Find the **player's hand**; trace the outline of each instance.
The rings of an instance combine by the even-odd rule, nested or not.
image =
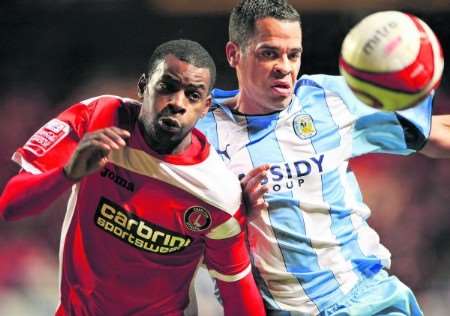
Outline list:
[[[267,171],[270,167],[269,163],[260,166],[253,169],[240,180],[244,196],[244,200],[247,210],[247,214],[250,218],[258,215],[261,210],[268,208],[268,204],[264,199],[264,194],[268,192],[268,186],[261,183],[267,176]]]
[[[126,146],[126,139],[130,137],[130,133],[126,130],[115,127],[109,127],[90,133],[86,133],[80,141],[69,161],[64,168],[65,175],[70,179],[74,181],[78,181],[85,176],[93,173],[99,170],[107,164],[109,153],[113,150],[118,150]]]

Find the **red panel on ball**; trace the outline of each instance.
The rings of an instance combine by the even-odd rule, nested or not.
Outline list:
[[[349,64],[340,56],[339,64],[348,74],[360,80],[368,82],[377,86],[396,91],[413,94],[422,91],[429,83],[433,79],[434,65],[433,47],[427,37],[423,37],[418,56],[413,63],[401,70],[393,72],[372,72],[356,68]],[[423,30],[420,32],[426,36],[426,34]]]

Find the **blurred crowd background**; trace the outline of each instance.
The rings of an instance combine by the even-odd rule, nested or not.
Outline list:
[[[198,41],[208,49],[216,61],[218,70],[218,87],[229,89],[237,87],[233,71],[228,67],[224,53],[224,46],[227,40],[227,15],[235,0],[186,1],[180,0],[148,1],[102,0],[5,0],[0,3],[0,140],[0,190],[18,168],[9,160],[16,147],[24,143],[32,133],[57,113],[73,103],[96,95],[107,94],[135,97],[137,80],[146,67],[147,60],[154,48],[163,41],[178,38],[188,38]],[[419,155],[407,157],[396,157],[384,155],[369,155],[352,162],[366,200],[372,210],[371,225],[377,229],[383,242],[392,252],[393,260],[391,271],[414,290],[427,315],[450,315],[450,160],[431,160]],[[0,316],[44,316],[53,314],[57,299],[59,237],[67,196],[63,196],[46,212],[38,216],[17,222],[0,222]],[[299,0],[291,1],[303,15],[304,51],[301,73],[339,74],[337,64],[341,42],[351,27],[365,15],[379,10],[392,9],[407,11],[417,15],[429,24],[441,41],[447,61],[450,61],[450,5],[448,1],[376,0],[366,1]],[[199,301],[202,316],[213,316],[222,314],[211,296],[211,286],[203,273],[197,284],[201,296]],[[446,65],[443,82],[435,98],[435,113],[450,113],[450,67]]]

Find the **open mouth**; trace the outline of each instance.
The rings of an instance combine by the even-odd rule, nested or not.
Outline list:
[[[281,96],[289,96],[291,93],[291,87],[288,83],[282,82],[276,82],[271,86],[272,90],[272,91]]]
[[[161,117],[159,120],[159,124],[161,127],[162,128],[168,131],[172,131],[177,130],[181,128],[181,124],[175,119],[170,117]]]

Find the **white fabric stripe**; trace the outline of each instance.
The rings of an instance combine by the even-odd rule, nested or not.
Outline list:
[[[15,152],[12,157],[11,159],[19,165],[26,171],[32,174],[40,174],[43,172],[37,168],[26,160],[25,159],[19,152]]]
[[[78,193],[80,188],[80,184],[78,183],[72,186],[72,191],[67,204],[66,213],[63,221],[60,240],[59,253],[59,270],[58,275],[59,273],[58,280],[59,278],[58,284],[59,284],[58,288],[61,288],[62,273],[63,261],[64,246],[66,238],[75,210],[77,202]],[[59,301],[61,304],[61,297],[59,297]]]
[[[362,253],[366,256],[374,255],[383,257],[385,258],[390,256],[389,252],[379,242],[379,235],[369,227],[364,219],[369,217],[371,212],[367,205],[363,203],[359,203],[351,192],[353,191],[348,181],[347,171],[343,168],[340,171],[341,182],[345,189],[345,205],[353,212],[350,218],[355,231],[357,234],[357,239],[358,245]],[[383,263],[387,263],[385,260]]]
[[[369,217],[371,211],[366,204],[360,203],[357,201],[352,193],[352,189],[348,181],[347,171],[346,168],[340,168],[340,174],[341,182],[344,188],[345,192],[345,205],[348,209],[352,211],[352,221],[355,231],[359,231],[358,230],[363,222],[359,221],[354,222],[353,217],[355,214],[360,217],[364,218],[365,216]],[[364,255],[368,255],[364,250],[360,247],[364,254]]]
[[[343,158],[345,160],[351,159],[352,147],[352,132],[356,118],[349,110],[341,98],[335,94],[327,91],[325,93],[326,103],[328,104],[328,108],[336,125],[339,127],[339,133],[341,137],[341,143],[340,147],[344,147]]]
[[[241,232],[241,228],[239,223],[236,218],[232,217],[220,225],[210,230],[210,231],[206,236],[211,239],[218,240],[223,239],[230,238],[237,235]]]
[[[357,232],[357,240],[359,247],[364,255],[369,256],[374,255],[382,260],[382,262],[386,267],[390,267],[390,253],[380,242],[378,234],[364,221],[370,216],[371,211],[366,204],[358,202],[353,195],[353,189],[348,181],[347,168],[347,164],[341,167],[340,172],[341,182],[345,190],[345,204],[348,209],[352,210],[351,221],[355,231]],[[350,157],[352,151],[351,147],[353,138],[351,133],[354,127],[355,117],[349,110],[339,97],[331,93],[327,93],[327,101],[331,113],[336,123],[340,128],[340,133],[343,144],[349,148],[348,157]]]
[[[390,265],[390,252],[383,246],[380,243],[379,237],[377,233],[369,227],[369,226],[364,219],[370,217],[370,210],[366,204],[360,203],[356,200],[352,193],[352,189],[348,181],[347,172],[343,167],[340,171],[341,182],[345,189],[345,203],[348,208],[352,210],[352,214],[350,218],[355,231],[357,234],[357,243],[362,253],[366,256],[374,255],[382,259],[382,263],[388,268]]]
[[[341,98],[333,93],[325,92],[326,102],[328,104],[328,108],[335,123],[338,127],[341,138],[340,143],[341,141],[340,147],[343,148],[343,155],[340,159],[346,162],[340,165],[339,172],[340,180],[343,185],[346,202],[346,205],[351,211],[354,203],[349,201],[352,191],[345,185],[347,182],[346,173],[349,159],[351,158],[352,146],[352,131],[355,120],[354,115],[349,110]],[[359,277],[353,270],[353,266],[351,262],[342,257],[343,262],[340,268],[341,272],[336,271],[336,275],[341,285],[341,289],[345,295],[347,293],[357,284]]]
[[[361,250],[364,254],[368,256],[373,255],[380,259],[383,266],[389,269],[391,264],[391,255],[388,249],[383,246],[380,241],[379,235],[357,214],[352,214],[351,219],[354,226],[357,230],[358,236],[358,243]]]
[[[122,97],[114,95],[102,95],[94,97],[82,101],[79,103],[86,105],[88,105],[93,102],[101,98],[112,98],[119,99],[124,102],[128,101],[131,102],[136,102],[136,100],[130,98]]]
[[[195,165],[177,165],[168,163],[160,160],[144,152],[144,151],[126,147],[125,149],[112,151],[109,158],[115,164],[130,171],[162,181],[190,193],[205,202],[232,215],[238,210],[241,204],[241,188],[238,179],[230,172],[229,172],[215,151],[211,149],[208,158],[202,162]]]
[[[248,226],[248,237],[254,260],[254,263],[260,272],[260,274],[266,283],[271,295],[280,309],[292,311],[299,310],[309,315],[315,315],[319,312],[316,306],[306,295],[300,283],[286,268],[283,256],[278,246],[278,241],[274,235],[267,210],[263,210],[259,215],[251,219]]]
[[[244,270],[239,273],[232,275],[226,275],[212,269],[208,270],[210,275],[212,277],[225,282],[235,282],[247,276],[251,271],[251,265],[249,264]]]
[[[322,270],[328,270],[332,271],[336,279],[341,286],[344,293],[347,293],[353,286],[357,280],[357,276],[352,272],[347,272],[352,270],[352,266],[351,262],[347,261],[343,255],[338,241],[331,228],[332,220],[329,211],[330,207],[328,203],[324,200],[322,188],[322,177],[320,173],[315,173],[311,172],[305,179],[305,183],[300,186],[293,186],[292,191],[293,195],[299,197],[301,213],[304,221],[306,235],[310,240],[317,257],[318,264]],[[277,137],[281,149],[285,157],[298,157],[298,159],[306,159],[315,155],[315,151],[309,140],[303,141],[301,145],[302,149],[301,153],[296,150],[299,146],[289,146],[287,140],[294,139],[301,141],[290,127],[295,116],[293,116],[283,124],[283,128],[277,129]],[[341,150],[332,150],[324,154],[323,162],[324,170],[331,171],[342,161],[344,152]]]
[[[228,131],[236,129],[235,125],[236,123],[232,122],[224,112],[220,111],[215,111],[214,114],[217,126],[218,142],[219,150],[224,150],[226,149],[230,157],[234,157],[231,161],[224,157],[224,161],[231,170],[237,175],[246,173],[253,168],[249,154],[244,145],[248,143],[248,139],[244,121],[238,122],[242,127],[241,133],[231,133]]]
[[[353,138],[352,133],[356,117],[348,109],[341,99],[337,95],[327,92],[326,94],[330,112],[336,124],[340,127],[339,132],[341,137],[341,141],[349,150],[347,159],[350,159]],[[340,177],[345,190],[345,205],[351,210],[360,214],[364,214],[365,218],[370,217],[370,210],[364,203],[358,203],[352,193],[353,191],[348,182],[347,171],[348,161],[344,167],[340,169]]]
[[[271,226],[269,215],[267,210],[263,210],[258,214],[253,214],[248,225],[248,238],[254,263],[272,296],[279,308],[286,310],[294,310],[302,305],[302,311],[306,306],[306,311],[313,315],[318,313],[316,306],[307,298],[299,282],[292,274],[287,271],[278,243]],[[241,133],[230,133],[227,131],[237,129],[234,125],[223,112],[217,111],[215,114],[220,150],[224,149],[229,144],[228,148],[230,155],[233,159],[227,163],[236,174],[245,173],[254,168],[248,151],[245,146],[249,141],[247,132],[245,118],[238,123],[242,126]]]

